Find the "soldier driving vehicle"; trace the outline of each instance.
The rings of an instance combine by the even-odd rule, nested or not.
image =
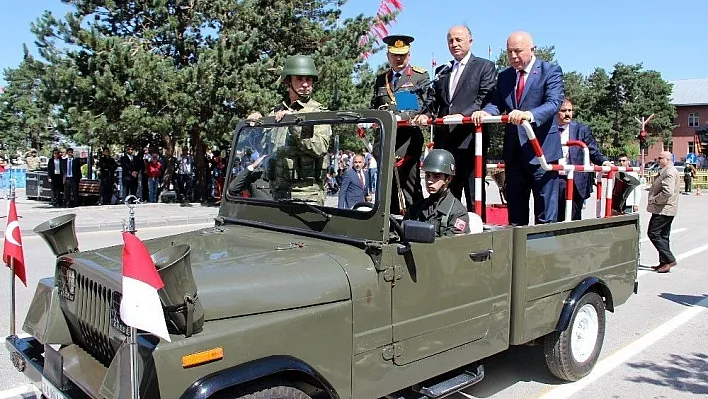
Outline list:
[[[271,187],[271,193],[274,199],[300,199],[323,205],[325,198],[324,177],[327,167],[325,160],[332,134],[331,126],[325,125],[314,126],[294,126],[270,128],[265,130],[262,144],[266,151],[273,154],[268,161],[268,177]],[[275,116],[276,121],[282,120],[285,115],[324,111],[324,106],[311,98],[318,75],[313,59],[309,56],[297,55],[287,58],[279,81],[288,89],[284,100],[272,110],[269,116]],[[248,121],[255,121],[262,118],[261,113],[255,112],[248,116]]]
[[[423,104],[424,94],[430,82],[428,72],[422,68],[410,65],[410,50],[414,37],[403,35],[390,35],[382,40],[388,45],[387,56],[390,68],[381,74],[377,76],[374,86],[374,92],[370,108],[392,111],[402,120],[407,120],[416,115]],[[424,143],[423,133],[419,127],[410,126],[398,128],[396,140],[396,160],[394,175],[394,199],[391,203],[391,213],[400,214],[414,203],[423,199],[420,177],[419,161]],[[399,194],[398,190],[399,186],[403,189]]]
[[[469,217],[466,209],[462,204],[449,190],[449,185],[455,173],[455,161],[453,156],[450,152],[440,149],[434,149],[426,157],[423,164],[423,170],[425,174],[426,189],[430,196],[412,205],[406,216],[408,219],[424,221],[435,225],[436,236],[446,236],[469,233]]]
[[[605,328],[605,313],[623,304],[635,289],[638,258],[638,218],[637,214],[536,226],[489,226],[472,233],[438,238],[433,224],[414,220],[397,221],[390,211],[397,129],[395,114],[378,110],[355,110],[344,112],[311,112],[276,121],[272,116],[253,124],[240,123],[234,135],[226,181],[238,172],[237,160],[264,130],[354,129],[361,124],[375,124],[380,142],[377,154],[381,179],[372,196],[374,202],[355,204],[353,209],[338,209],[335,201],[321,206],[304,200],[283,200],[225,195],[213,227],[144,241],[165,286],[158,291],[170,340],[141,330],[135,345],[122,313],[122,245],[83,251],[74,233],[73,216],[61,216],[35,227],[57,256],[53,275],[40,280],[22,329],[29,335],[5,338],[13,366],[39,387],[46,398],[127,398],[134,388],[141,398],[179,399],[442,398],[478,383],[484,376],[484,360],[513,346],[543,341],[549,370],[556,376],[574,382],[591,372],[601,352]],[[426,166],[430,173],[454,171],[447,154],[435,152]],[[256,148],[266,161],[277,153],[278,148]],[[134,208],[137,221],[147,208]],[[137,363],[132,375],[129,358]]]

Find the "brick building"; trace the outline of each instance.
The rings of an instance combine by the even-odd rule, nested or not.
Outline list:
[[[677,126],[672,133],[672,143],[659,142],[650,147],[647,156],[647,162],[656,159],[660,151],[665,149],[673,153],[676,161],[684,160],[687,154],[696,152],[696,133],[702,138],[702,152],[706,152],[706,141],[708,141],[708,78],[703,79],[690,79],[673,81],[672,103],[676,108],[677,116],[674,122]]]

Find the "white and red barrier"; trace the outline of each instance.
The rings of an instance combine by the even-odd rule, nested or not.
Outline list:
[[[565,171],[568,179],[566,194],[566,209],[565,220],[571,220],[572,208],[573,185],[572,177],[574,172],[594,173],[608,173],[608,181],[605,193],[606,201],[605,217],[612,216],[612,191],[614,187],[613,180],[616,172],[636,171],[636,167],[598,166],[590,164],[589,150],[586,144],[581,141],[570,140],[566,145],[573,146],[579,146],[583,148],[584,160],[584,165],[569,165],[549,164],[546,159],[541,146],[529,122],[523,121],[521,125],[525,131],[531,146],[542,169],[556,172]],[[483,180],[482,171],[483,158],[482,151],[482,125],[476,125],[475,136],[475,213],[482,215],[483,204],[481,198]],[[474,124],[471,116],[448,116],[429,119],[425,125],[443,125]],[[508,115],[483,117],[482,124],[503,123],[509,123]],[[600,209],[602,193],[602,179],[597,179],[598,194],[597,209],[597,217],[601,215]],[[412,126],[409,120],[402,120],[397,122],[397,127]],[[504,167],[503,164],[487,164],[487,167]]]

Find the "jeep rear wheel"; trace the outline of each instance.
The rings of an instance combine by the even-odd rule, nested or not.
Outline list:
[[[546,336],[544,342],[544,348],[546,363],[552,374],[561,379],[569,381],[576,381],[584,377],[591,372],[598,359],[603,343],[605,331],[605,308],[603,300],[597,293],[588,292],[578,301],[567,329],[561,332],[554,332]]]
[[[311,399],[311,397],[306,394],[298,389],[286,386],[278,386],[259,391],[248,395],[242,396],[237,397],[236,399]]]

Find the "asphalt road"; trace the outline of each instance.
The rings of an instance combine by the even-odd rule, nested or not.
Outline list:
[[[521,398],[525,399],[602,398],[669,398],[673,399],[705,397],[708,392],[708,275],[705,271],[705,259],[708,255],[708,211],[708,196],[681,196],[679,216],[675,219],[672,230],[672,248],[680,263],[668,274],[657,274],[643,267],[639,271],[639,293],[613,313],[608,313],[606,335],[600,360],[592,374],[579,382],[568,384],[555,379],[546,369],[542,347],[516,347],[485,360],[486,376],[483,381],[452,398]],[[53,257],[39,237],[28,237],[25,241],[25,256],[32,269],[28,271],[30,288],[18,287],[18,319],[23,319],[38,278],[52,273]],[[0,399],[13,398],[36,398],[26,379],[11,366],[5,346],[0,349]],[[120,243],[120,234],[98,232],[79,234],[81,250]],[[644,238],[641,245],[641,265],[654,265],[658,263],[658,256],[652,245]],[[143,238],[168,234],[170,230],[164,228],[142,229],[139,235]],[[9,303],[8,278],[0,278],[0,301]],[[7,312],[0,312],[0,327],[9,326]],[[642,231],[645,238],[648,215],[644,212],[642,216]],[[592,201],[585,212],[589,215],[594,214]],[[184,231],[202,226],[184,226]]]

